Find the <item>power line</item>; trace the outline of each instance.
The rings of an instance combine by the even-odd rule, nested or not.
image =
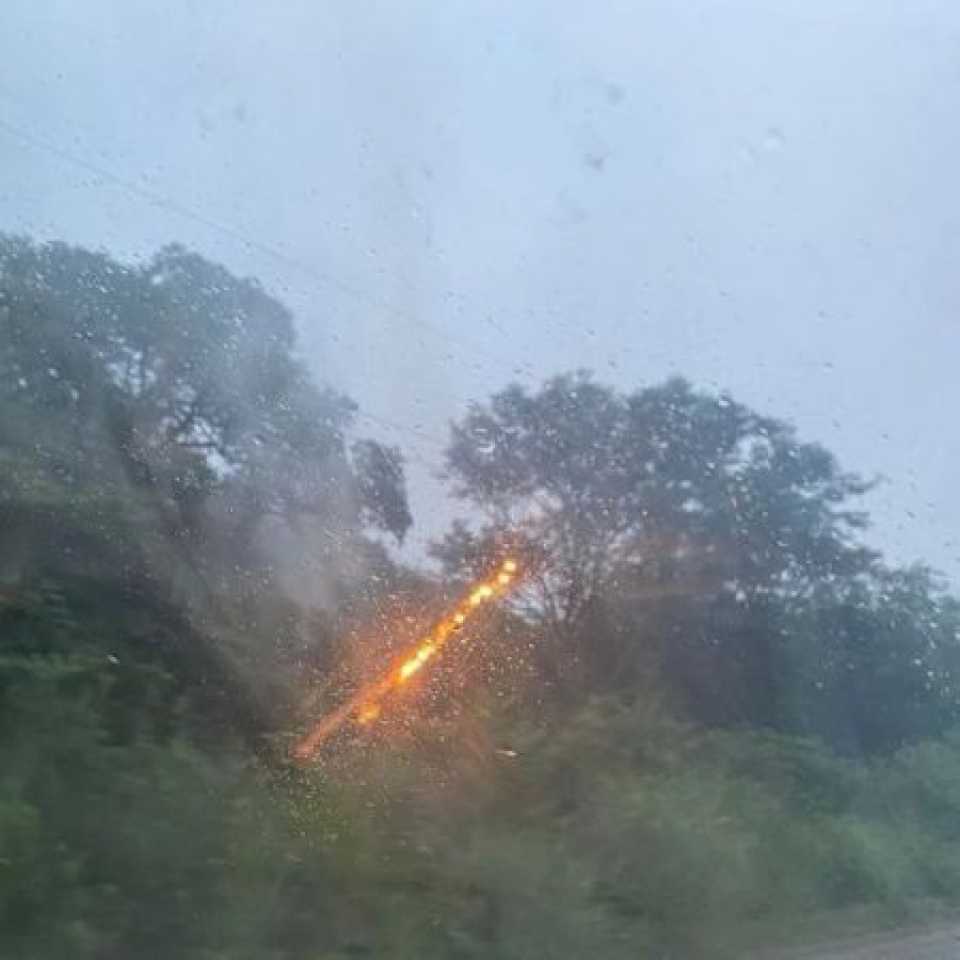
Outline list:
[[[355,413],[357,417],[417,439],[421,442],[442,450],[445,450],[448,445],[447,441],[443,440],[424,431],[420,428],[408,426],[379,415],[360,410]]]
[[[46,138],[41,137],[0,117],[0,128],[9,136],[32,148],[48,153],[71,165],[80,168],[113,185],[122,191],[158,208],[215,231],[304,274],[316,283],[336,290],[343,295],[399,318],[410,324],[430,330],[446,338],[450,336],[436,325],[398,310],[328,272],[316,269],[269,244],[251,237],[237,227],[220,222],[177,201],[121,176],[73,152]],[[418,428],[405,425],[380,415],[361,410],[356,413],[357,417],[399,433],[406,438],[445,452],[448,442]],[[483,349],[487,358],[499,363],[506,360]],[[436,466],[414,453],[413,458],[429,467]]]
[[[182,203],[119,175],[67,149],[47,138],[39,136],[0,117],[0,128],[9,136],[34,149],[51,154],[64,162],[85,170],[125,192],[153,206],[219,233],[310,278],[318,288],[325,291],[330,288],[345,296],[405,322],[431,331],[446,340],[452,339],[450,334],[434,323],[404,312],[329,272],[321,270],[285,253],[271,244],[251,237],[235,226],[223,223],[193,209]],[[515,361],[489,351],[485,345],[457,333],[456,340],[470,344],[473,351],[495,363],[517,366]]]
[[[432,473],[443,463],[442,458],[445,453],[447,444],[417,428],[405,426],[395,421],[362,411],[356,411],[355,417],[385,428],[394,433],[399,433],[402,440],[402,455],[406,461],[413,460]],[[421,449],[430,448],[432,453],[424,455],[417,451],[418,444]]]

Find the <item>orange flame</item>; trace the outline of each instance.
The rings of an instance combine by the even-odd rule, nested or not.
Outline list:
[[[370,723],[379,717],[384,699],[392,692],[405,684],[431,660],[439,655],[448,641],[480,607],[504,594],[516,584],[520,567],[514,559],[505,559],[494,574],[474,586],[464,599],[444,618],[434,625],[430,632],[392,669],[379,679],[364,687],[341,706],[320,720],[310,732],[295,744],[292,752],[293,758],[305,762],[313,758],[325,741],[347,722],[352,720],[362,725]]]

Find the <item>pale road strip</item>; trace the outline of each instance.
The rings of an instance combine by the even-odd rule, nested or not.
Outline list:
[[[894,933],[833,944],[779,952],[753,955],[752,960],[960,960],[960,925],[952,924],[922,931],[899,935]]]

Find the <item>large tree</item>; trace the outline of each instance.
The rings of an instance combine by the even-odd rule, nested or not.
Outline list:
[[[236,278],[225,269],[179,247],[168,247],[144,264],[124,265],[107,256],[59,244],[39,245],[7,237],[0,246],[0,319],[5,403],[44,411],[52,429],[70,427],[78,470],[100,467],[85,446],[108,437],[115,457],[131,481],[150,487],[181,512],[180,520],[189,525],[193,512],[214,490],[237,492],[238,526],[248,531],[264,516],[353,511],[401,538],[410,523],[396,453],[368,442],[361,446],[355,470],[345,438],[354,406],[346,397],[317,386],[295,352],[295,332],[290,312],[252,280]],[[8,444],[16,440],[15,424],[7,417],[3,439]],[[20,420],[20,439],[33,428],[30,417]]]
[[[0,521],[4,539],[2,575],[19,597],[30,584],[52,581],[80,603],[88,603],[95,583],[103,620],[127,623],[126,637],[142,651],[176,655],[175,673],[215,687],[224,679],[203,639],[218,631],[225,645],[239,642],[248,658],[261,662],[272,653],[263,643],[244,642],[244,634],[256,629],[276,642],[292,629],[292,611],[268,589],[272,567],[260,544],[265,521],[293,524],[312,517],[343,541],[358,537],[365,526],[376,526],[401,538],[410,524],[399,452],[367,440],[351,439],[353,402],[317,385],[295,351],[295,332],[290,312],[258,285],[181,248],[168,247],[146,262],[127,265],[106,255],[57,243],[41,245],[9,236],[0,240]]]
[[[523,536],[543,558],[528,598],[527,614],[542,624],[542,667],[553,680],[574,687],[631,690],[656,671],[695,716],[706,721],[814,728],[809,717],[827,687],[835,689],[827,658],[811,656],[824,624],[862,607],[868,594],[876,610],[860,626],[869,634],[905,596],[879,588],[890,575],[860,539],[868,521],[857,500],[871,484],[845,471],[822,445],[802,441],[788,423],[758,413],[724,395],[701,392],[677,378],[624,395],[577,373],[555,377],[534,393],[515,385],[474,406],[453,431],[446,464],[456,492],[483,522],[457,525],[434,552],[453,570],[483,556],[487,544],[505,536]],[[930,648],[919,636],[899,631],[897,639],[924,670],[930,669]],[[906,699],[931,703],[933,682],[921,690],[904,677]],[[833,627],[837,645],[870,642]],[[873,661],[873,676],[899,673]],[[940,682],[936,696],[942,701],[949,685]]]

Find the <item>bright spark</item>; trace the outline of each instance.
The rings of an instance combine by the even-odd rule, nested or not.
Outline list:
[[[428,661],[440,654],[446,643],[482,605],[503,595],[517,581],[518,565],[514,559],[506,559],[492,576],[476,585],[445,618],[439,621],[400,663],[382,677],[363,688],[339,708],[320,720],[311,731],[294,746],[292,753],[295,759],[305,762],[313,758],[326,740],[347,722],[354,721],[362,725],[371,723],[379,717],[384,699],[396,689],[404,685],[425,666]]]

